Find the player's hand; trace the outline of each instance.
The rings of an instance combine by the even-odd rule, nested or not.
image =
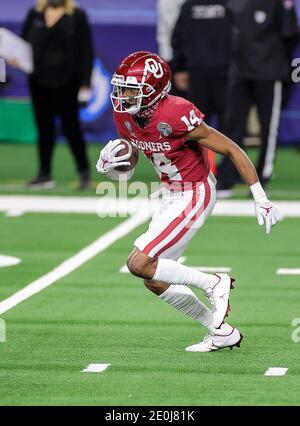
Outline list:
[[[268,202],[262,203],[255,203],[255,209],[257,220],[259,225],[264,225],[264,222],[266,225],[266,233],[269,234],[271,230],[271,229],[281,218],[280,219],[280,214],[277,208],[269,201]]]
[[[125,161],[130,158],[130,152],[122,156],[116,156],[125,146],[124,144],[120,144],[119,140],[114,140],[116,141],[111,141],[101,150],[99,159],[96,166],[97,171],[102,174],[106,174],[108,173],[117,167],[124,166],[129,166],[131,162]]]

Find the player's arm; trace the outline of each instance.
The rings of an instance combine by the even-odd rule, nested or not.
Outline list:
[[[239,146],[226,136],[209,126],[203,121],[200,126],[197,127],[186,135],[186,141],[192,140],[196,140],[204,146],[217,153],[227,156],[232,160],[240,174],[247,183],[250,186],[259,181],[259,179],[253,164],[245,152]]]
[[[235,143],[227,137],[213,128],[202,122],[200,125],[186,135],[185,140],[187,142],[193,140],[197,141],[209,149],[215,152],[229,157],[232,161],[242,177],[248,184],[253,195],[255,203],[256,214],[259,225],[263,225],[266,221],[266,232],[270,234],[271,227],[277,223],[279,219],[279,212],[268,199],[266,194],[259,181],[259,179],[253,164],[245,152]]]

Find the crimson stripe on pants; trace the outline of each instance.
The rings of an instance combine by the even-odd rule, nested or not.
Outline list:
[[[199,187],[200,186],[196,186],[196,187],[193,191],[193,196],[191,201],[185,209],[168,225],[166,229],[163,230],[161,234],[160,234],[146,246],[143,250],[144,253],[147,254],[157,245],[165,239],[184,219],[192,210],[195,206],[197,202],[197,194]]]
[[[199,209],[185,226],[173,239],[157,252],[154,256],[157,257],[162,253],[178,242],[191,228],[189,225],[196,219],[198,215],[200,215],[198,218],[201,216],[207,207],[210,201],[211,197],[211,191],[208,182],[205,182],[205,197],[204,202]]]

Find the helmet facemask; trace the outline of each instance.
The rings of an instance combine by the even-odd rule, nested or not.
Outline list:
[[[110,95],[113,107],[116,112],[123,113],[128,113],[133,115],[138,113],[143,107],[142,103],[144,99],[146,99],[154,93],[155,89],[150,85],[146,83],[138,83],[136,77],[127,77],[126,82],[124,76],[120,75],[114,74],[111,83],[113,85],[113,89],[111,95]],[[136,90],[136,94],[130,96],[126,95],[126,90],[128,89]],[[137,102],[132,103],[133,99]],[[145,106],[148,107],[149,105]]]

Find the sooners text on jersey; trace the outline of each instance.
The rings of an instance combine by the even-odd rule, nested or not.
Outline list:
[[[186,134],[201,124],[204,116],[192,103],[182,98],[169,95],[167,95],[160,103],[157,109],[147,125],[144,129],[140,128],[131,114],[114,112],[114,118],[118,132],[123,137],[129,140],[151,160],[161,181],[170,184],[177,182],[187,183],[200,182],[205,182],[210,169],[207,151],[203,146],[196,141],[185,142],[184,138]]]

